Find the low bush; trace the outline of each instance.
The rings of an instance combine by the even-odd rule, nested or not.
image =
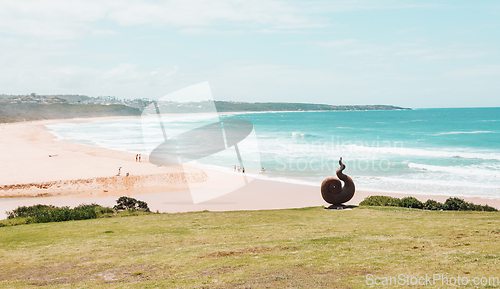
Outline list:
[[[478,211],[487,211],[491,212],[494,211],[498,211],[497,209],[488,205],[477,205],[475,210]]]
[[[392,197],[386,196],[370,196],[366,198],[358,205],[365,206],[400,206],[400,199]]]
[[[118,211],[129,210],[135,211],[136,210],[141,211],[150,212],[150,210],[146,202],[134,199],[135,198],[125,197],[127,196],[122,196],[117,200],[117,204],[118,205],[114,206],[114,210]]]
[[[455,198],[448,198],[445,202],[443,208],[444,210],[459,211],[466,211],[473,210],[475,209],[475,205],[467,202],[462,199],[454,197]]]
[[[465,211],[498,211],[497,209],[487,205],[476,205],[459,198],[455,197],[451,197],[446,200],[444,204],[443,204],[429,198],[424,204],[414,197],[406,197],[401,199],[387,196],[369,196],[362,201],[359,205],[362,206],[394,206],[412,208],[431,210]]]
[[[443,209],[443,204],[431,199],[428,199],[423,205],[423,209],[430,210],[439,210]]]
[[[22,217],[30,217],[35,216],[43,212],[51,210],[57,209],[57,207],[50,205],[45,205],[37,204],[39,205],[27,206],[21,206],[11,211],[6,212],[7,216],[7,219],[10,219]]]
[[[423,203],[417,199],[413,197],[405,197],[400,200],[400,202],[399,206],[402,207],[413,208],[422,209],[423,207]]]
[[[64,207],[57,207],[50,205],[42,205],[38,204],[33,206],[22,206],[7,213],[8,217],[8,220],[19,219],[24,219],[24,223],[38,223],[57,222],[73,220],[95,219],[106,214],[112,214],[114,213],[113,209],[94,204],[82,204],[72,209],[66,206]],[[11,222],[10,222],[12,224],[16,224]]]
[[[443,206],[444,210],[466,211],[497,211],[497,209],[487,205],[476,205],[470,202],[467,202],[462,199],[458,198],[450,198],[448,199],[447,199]]]
[[[120,212],[119,215],[124,216],[150,213],[147,203],[132,198],[124,197],[120,197],[117,201],[116,210],[108,207],[104,207],[97,204],[82,204],[76,207],[72,208],[66,206],[62,207],[58,207],[50,205],[45,205],[21,206],[11,211],[6,212],[7,216],[7,220],[0,220],[0,227],[17,225],[31,223],[38,223],[57,222],[75,220],[96,219],[94,218],[107,217],[117,215],[116,211],[125,210],[125,212]]]

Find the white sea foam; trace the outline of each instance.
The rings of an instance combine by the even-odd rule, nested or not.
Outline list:
[[[500,171],[492,170],[483,167],[483,168],[476,166],[459,167],[453,166],[443,166],[429,165],[414,163],[408,163],[409,168],[422,170],[436,172],[443,172],[455,175],[472,176],[470,175],[489,177],[500,177]]]
[[[433,135],[437,135],[435,136],[441,135],[445,135],[462,134],[483,134],[490,133],[494,133],[496,132],[488,131],[453,131],[451,132],[445,132],[434,134],[430,134]]]
[[[312,135],[306,133],[296,132],[292,132],[291,134],[292,138],[302,138],[311,137]]]
[[[363,152],[375,154],[386,154],[393,155],[395,154],[409,157],[409,158],[417,156],[419,157],[442,158],[462,158],[475,159],[496,160],[500,160],[500,153],[496,152],[484,152],[484,153],[464,151],[454,150],[445,150],[447,149],[437,150],[436,148],[422,149],[415,148],[393,147],[388,146],[386,147],[376,147],[362,146],[354,144],[349,145],[345,145],[345,150],[349,152]]]

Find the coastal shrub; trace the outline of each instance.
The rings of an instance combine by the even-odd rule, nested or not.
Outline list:
[[[134,211],[137,210],[141,211],[150,212],[150,210],[146,202],[134,199],[134,198],[127,197],[125,196],[121,196],[117,201],[117,205],[116,205],[112,208],[117,211],[130,210]]]
[[[41,211],[35,215],[28,218],[27,223],[42,223],[55,222],[68,221],[72,219],[70,219],[71,209],[68,207],[63,207],[52,210]]]
[[[444,210],[457,211],[466,211],[475,210],[475,205],[467,202],[462,199],[454,197],[452,198],[450,197],[445,201],[444,206]]]
[[[490,212],[494,211],[498,211],[497,209],[488,205],[477,205],[476,210],[477,211],[490,211]]]
[[[400,200],[400,202],[399,206],[402,207],[413,208],[422,209],[423,207],[423,203],[417,199],[413,197],[405,197]]]
[[[439,210],[443,209],[443,204],[434,200],[430,199],[428,199],[423,205],[423,209],[430,210]]]
[[[472,203],[464,201],[465,200],[455,197],[451,197],[446,200],[444,204],[443,204],[429,198],[424,204],[414,197],[406,197],[401,199],[392,197],[384,196],[369,196],[362,201],[359,205],[362,206],[394,206],[412,208],[431,210],[467,211],[499,211],[495,208],[487,205],[476,205]]]
[[[443,206],[445,211],[446,210],[465,211],[498,211],[497,209],[487,205],[476,205],[470,202],[467,202],[462,199],[458,198],[448,198],[445,202]]]
[[[123,216],[138,214],[144,214],[150,212],[147,203],[133,199],[134,198],[121,197],[121,203],[122,207],[128,206],[124,211],[117,214],[117,212],[111,208],[101,206],[97,204],[82,204],[76,207],[72,208],[66,206],[62,207],[58,207],[50,205],[45,205],[21,206],[7,213],[7,220],[0,221],[0,227],[5,226],[10,226],[33,223],[40,223],[57,222],[75,220],[93,219],[102,217]]]
[[[386,196],[370,196],[366,198],[358,205],[363,206],[400,206],[400,200],[401,199],[392,197]]]
[[[51,210],[57,209],[57,207],[50,205],[46,205],[36,204],[38,205],[28,206],[21,206],[11,211],[6,212],[7,216],[7,219],[10,219],[22,217],[29,217],[34,216],[46,211]]]
[[[101,206],[93,204],[91,205],[80,205],[72,209],[68,207],[64,207],[58,208],[54,210],[48,210],[41,212],[37,215],[32,217],[32,221],[30,222],[36,223],[59,222],[63,221],[76,220],[94,219],[98,217],[98,214],[95,209]]]
[[[25,223],[38,223],[57,222],[75,220],[94,219],[106,214],[114,213],[113,209],[101,206],[97,204],[82,204],[72,209],[66,206],[64,207],[57,207],[50,205],[42,205],[38,204],[33,206],[21,206],[8,213],[7,211],[8,219],[25,219]]]
[[[108,207],[104,207],[97,205],[94,208],[95,212],[99,215],[108,214],[113,214],[115,212],[112,208]]]

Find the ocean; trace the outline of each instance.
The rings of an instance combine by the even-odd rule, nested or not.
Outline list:
[[[437,109],[427,109],[376,111],[275,112],[249,113],[231,113],[220,115],[221,120],[234,118],[247,120],[253,123],[258,149],[248,151],[242,165],[246,168],[246,173],[262,178],[294,183],[318,185],[327,177],[334,176],[341,156],[347,168],[344,173],[352,177],[358,190],[404,193],[410,195],[419,194],[500,199],[500,108],[441,108]],[[155,138],[160,144],[164,136],[143,132],[145,128],[156,126],[157,116],[147,117],[73,124],[65,123],[46,126],[58,140],[144,154],[148,153],[144,138]],[[176,115],[162,118],[171,136],[191,128],[201,126],[213,121],[206,114]],[[196,160],[192,165],[230,172],[238,164],[234,149]],[[265,168],[265,172],[260,172],[261,167]]]

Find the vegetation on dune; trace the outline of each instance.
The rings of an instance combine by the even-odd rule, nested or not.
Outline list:
[[[358,205],[363,206],[390,206],[399,207],[400,205],[400,199],[398,198],[386,196],[370,196],[366,198]]]
[[[462,199],[455,197],[451,197],[446,200],[444,204],[438,202],[434,200],[430,199],[423,203],[417,199],[413,197],[406,197],[401,199],[393,197],[385,196],[369,196],[362,201],[359,205],[362,206],[390,206],[412,208],[418,209],[433,210],[462,211],[498,211],[497,209],[487,205],[476,205],[470,202],[467,202]]]
[[[66,207],[58,207],[50,205],[44,205],[40,204],[31,206],[21,206],[11,211],[7,212],[7,220],[0,221],[0,227],[24,224],[58,222],[80,220],[93,219],[105,217],[110,217],[124,215],[129,215],[133,212],[143,212],[148,213],[150,211],[146,202],[123,196],[117,200],[117,204],[114,208],[104,207],[97,204],[82,204],[74,208]]]
[[[27,207],[25,206],[19,207],[11,212],[7,212],[8,215],[8,219],[22,218],[27,223],[41,223],[56,222],[76,220],[94,219],[109,214],[113,214],[114,212],[111,208],[103,207],[96,204],[83,204],[74,208],[64,207],[58,207],[46,205],[36,205]]]

